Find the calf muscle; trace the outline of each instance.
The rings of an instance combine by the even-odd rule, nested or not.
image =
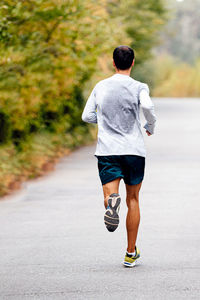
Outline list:
[[[140,220],[139,198],[139,193],[141,186],[142,183],[139,184],[130,186],[126,185],[127,196],[126,200],[128,209],[126,221],[127,235],[128,245],[127,250],[130,254],[130,252],[134,252],[137,236]]]

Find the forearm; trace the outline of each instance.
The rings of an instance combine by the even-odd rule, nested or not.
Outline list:
[[[156,119],[152,119],[152,117],[150,120],[150,117],[148,121],[146,117],[147,122],[144,127],[150,134],[154,134],[155,125],[156,121]]]
[[[144,127],[151,135],[152,133],[153,135],[155,126],[156,120],[156,116],[155,114],[153,102],[152,102],[150,97],[148,94],[144,89],[140,94],[140,101],[144,116],[147,122]]]

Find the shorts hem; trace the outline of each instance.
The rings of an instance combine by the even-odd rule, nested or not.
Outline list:
[[[134,183],[128,183],[124,181],[126,185],[130,185],[130,186],[139,184],[144,180],[144,176],[143,178],[138,179],[140,180],[135,180]]]
[[[104,185],[115,180],[119,178],[121,179],[125,179],[124,178],[123,176],[117,176],[110,179],[108,179],[104,181],[103,182],[100,178],[102,185]]]

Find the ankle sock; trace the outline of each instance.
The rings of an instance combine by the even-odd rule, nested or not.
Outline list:
[[[135,251],[130,253],[127,251],[127,254],[130,256],[135,256],[136,254],[136,252]]]

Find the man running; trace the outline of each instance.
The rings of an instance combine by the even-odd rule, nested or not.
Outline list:
[[[123,264],[128,267],[133,267],[136,261],[140,256],[140,252],[136,245],[137,234],[140,220],[139,197],[139,193],[144,176],[145,160],[146,152],[141,128],[139,112],[141,105],[147,123],[144,127],[148,136],[153,135],[156,119],[154,111],[154,106],[149,95],[149,90],[148,85],[135,80],[130,77],[131,70],[134,65],[134,50],[127,46],[118,46],[113,53],[113,63],[116,73],[112,76],[97,83],[89,97],[82,115],[82,120],[89,123],[98,123],[98,140],[95,155],[98,160],[98,164],[99,174],[103,189],[104,197],[104,203],[106,210],[104,217],[104,221],[107,229],[112,232],[118,227],[119,221],[119,211],[121,199],[119,195],[119,183],[122,178],[126,186],[126,200],[128,211],[126,221],[128,247]]]

